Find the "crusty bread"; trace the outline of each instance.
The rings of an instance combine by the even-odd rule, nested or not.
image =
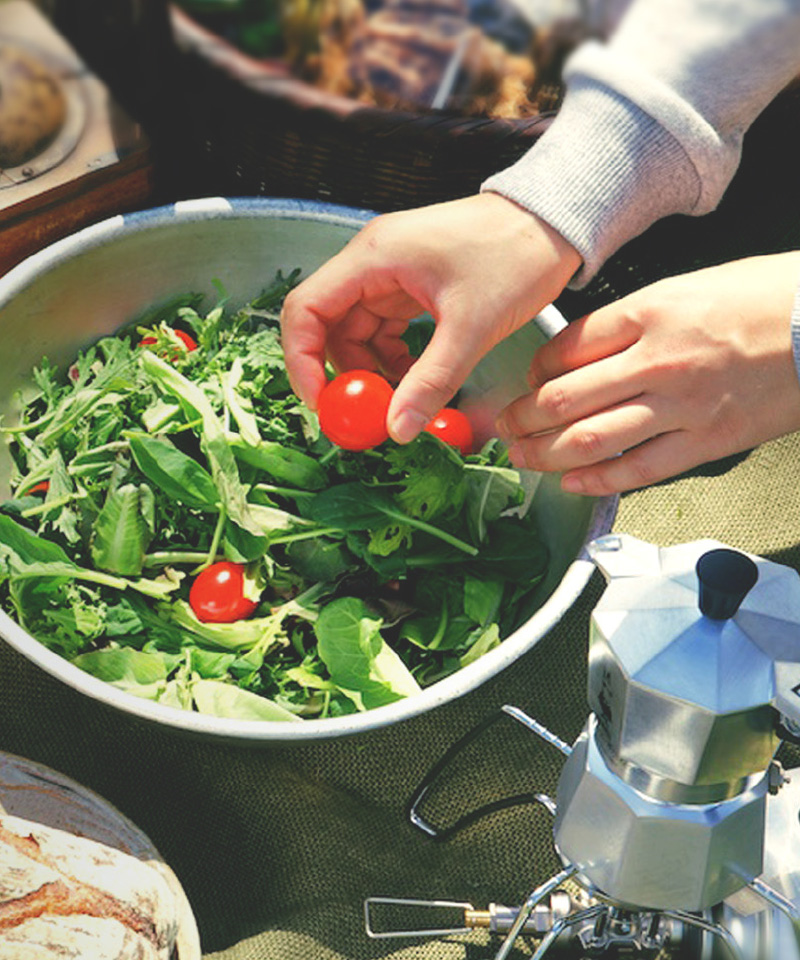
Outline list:
[[[25,163],[46,147],[58,135],[66,116],[66,100],[56,77],[30,53],[4,41],[0,46],[0,169],[14,167]]]
[[[26,820],[3,815],[0,819],[0,960],[144,960],[172,960],[178,929],[178,911],[174,893],[161,872],[149,863],[98,842]]]

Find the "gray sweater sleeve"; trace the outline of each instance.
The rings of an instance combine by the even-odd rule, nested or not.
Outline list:
[[[564,67],[567,91],[561,111],[537,144],[514,165],[486,180],[481,189],[502,194],[547,221],[581,254],[584,263],[571,285],[582,286],[620,246],[663,217],[675,213],[701,215],[716,208],[739,163],[743,135],[758,114],[800,70],[800,0],[633,0],[607,43],[593,41],[580,46]]]
[[[791,333],[793,356],[796,370],[800,379],[800,282],[796,291],[791,318]]]

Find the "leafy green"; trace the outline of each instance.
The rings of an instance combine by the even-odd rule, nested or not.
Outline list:
[[[451,534],[403,512],[385,491],[360,483],[337,485],[321,492],[311,503],[310,511],[312,518],[325,526],[342,531],[355,530],[367,530],[384,525],[387,520],[415,527],[432,535],[474,556],[478,552],[476,548]]]
[[[281,275],[247,306],[234,312],[224,299],[204,313],[201,297],[187,293],[137,317],[133,326],[87,347],[63,374],[44,359],[33,373],[18,425],[4,428],[14,463],[12,495],[0,505],[0,604],[34,636],[82,669],[134,695],[174,708],[237,718],[276,721],[342,716],[399,700],[482,656],[532,613],[548,558],[529,509],[535,483],[509,466],[506,449],[496,440],[467,458],[427,432],[403,447],[390,442],[361,453],[340,451],[321,435],[317,416],[291,393],[277,324],[283,298],[298,279]],[[230,623],[201,622],[189,603],[192,581],[201,568],[222,558],[247,565],[246,580],[259,604],[251,617]],[[418,353],[433,326],[413,323],[407,338]],[[192,350],[179,331],[190,331],[198,346]]]
[[[127,438],[133,459],[146,478],[158,489],[166,495],[188,506],[204,511],[216,511],[219,507],[219,497],[216,486],[210,474],[195,460],[178,449],[168,439],[157,439],[145,433],[129,432]]]
[[[258,534],[260,530],[249,512],[244,488],[241,483],[233,453],[225,437],[225,432],[221,422],[203,391],[166,362],[145,349],[142,354],[142,364],[145,370],[159,386],[176,397],[192,418],[199,418],[202,423],[201,447],[208,460],[213,478],[227,516],[248,532]]]
[[[195,708],[201,713],[243,720],[284,721],[300,721],[299,717],[273,701],[224,682],[210,679],[197,679],[191,689]]]
[[[109,491],[105,503],[94,523],[91,546],[92,559],[99,570],[126,575],[137,575],[141,573],[146,550],[154,534],[155,526],[155,500],[151,488],[145,484],[138,486],[128,483]]]
[[[305,490],[321,490],[327,482],[325,471],[315,459],[301,452],[272,441],[262,440],[252,443],[235,434],[228,434],[227,439],[236,459],[245,464],[251,465],[279,482]]]
[[[419,692],[419,686],[401,659],[383,639],[380,631],[381,621],[370,617],[363,602],[347,596],[329,603],[321,612],[315,626],[320,655],[335,683],[344,690],[358,694],[361,702],[366,709],[385,704]]]

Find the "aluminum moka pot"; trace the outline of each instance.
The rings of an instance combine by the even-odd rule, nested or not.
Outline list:
[[[790,568],[704,540],[663,549],[626,535],[609,535],[590,544],[590,554],[610,582],[591,618],[588,693],[592,716],[565,765],[558,788],[555,843],[564,861],[580,865],[584,881],[601,896],[640,908],[702,910],[737,892],[762,873],[767,796],[781,785],[773,759],[782,734],[796,730],[800,719],[800,576]]]

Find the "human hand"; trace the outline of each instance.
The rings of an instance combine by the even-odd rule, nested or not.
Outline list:
[[[499,433],[509,442],[512,463],[538,470],[563,472],[562,488],[576,493],[604,495],[654,483],[708,461],[745,450],[774,437],[800,429],[800,387],[791,349],[790,318],[800,272],[800,252],[742,260],[661,281],[573,322],[537,352],[530,369],[531,392],[511,403],[498,419]]]
[[[379,217],[369,223],[345,248],[300,285],[286,298],[282,318],[282,337],[287,370],[294,391],[314,410],[325,379],[324,365],[327,356],[339,371],[356,368],[380,370],[391,380],[399,380],[388,414],[389,434],[400,443],[413,439],[460,387],[478,361],[493,346],[528,321],[558,295],[580,265],[580,256],[555,231],[531,214],[497,194],[487,194]],[[421,357],[414,363],[401,337],[412,318],[427,310],[436,320],[435,334]]]

